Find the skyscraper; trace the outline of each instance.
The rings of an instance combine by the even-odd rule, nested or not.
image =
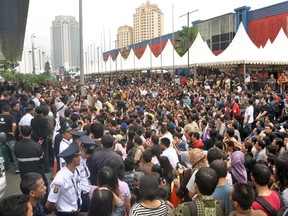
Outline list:
[[[131,26],[125,25],[126,26],[122,26],[118,28],[117,41],[118,47],[116,48],[121,48],[131,45],[133,42],[133,28]]]
[[[145,5],[144,3],[138,8],[136,8],[136,12],[133,16],[133,43],[137,43],[142,41],[151,39],[163,35],[164,29],[164,16],[160,9],[159,9],[157,4],[150,4],[149,0],[148,0]]]
[[[52,66],[53,70],[57,70],[61,67],[64,66],[66,70],[73,68],[79,67],[79,59],[80,59],[79,55],[80,51],[79,44],[79,24],[74,17],[70,16],[56,16],[55,20],[52,22],[51,33],[52,60]]]

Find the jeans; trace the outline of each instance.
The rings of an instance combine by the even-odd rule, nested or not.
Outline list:
[[[13,161],[14,167],[14,171],[18,170],[18,161],[15,155],[14,150],[14,145],[16,144],[16,140],[9,140],[11,141],[6,141],[5,145],[1,146],[2,148],[2,152],[4,160],[4,165],[6,170],[9,169],[9,164],[10,160],[9,157],[9,151],[10,151]]]

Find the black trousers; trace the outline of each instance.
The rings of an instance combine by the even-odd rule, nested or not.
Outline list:
[[[81,193],[82,205],[80,212],[87,212],[89,211],[90,203],[89,193],[83,194],[85,193]]]

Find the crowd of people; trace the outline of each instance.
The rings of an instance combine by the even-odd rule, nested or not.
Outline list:
[[[23,195],[7,197],[0,202],[0,215],[27,215],[41,216],[53,212],[57,215],[119,216],[154,215],[184,215],[216,216],[227,215],[288,215],[288,94],[283,84],[288,80],[284,72],[279,80],[270,78],[262,88],[253,84],[249,74],[243,83],[236,75],[220,73],[200,76],[195,80],[186,77],[166,78],[161,81],[124,76],[104,77],[85,83],[85,95],[80,95],[80,84],[72,80],[39,84],[25,90],[22,83],[13,84],[4,82],[1,86],[0,119],[0,154],[4,156],[6,170],[10,170],[10,162],[13,161],[14,173],[20,173],[21,182],[20,187]],[[49,173],[54,170],[54,175],[51,184],[44,173]]]

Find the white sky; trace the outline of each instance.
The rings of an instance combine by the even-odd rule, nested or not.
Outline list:
[[[83,4],[83,20],[84,50],[87,49],[87,46],[95,43],[96,46],[101,46],[101,34],[105,35],[106,51],[115,47],[114,41],[116,40],[117,31],[118,27],[125,25],[129,25],[133,27],[133,15],[135,11],[142,3],[146,3],[146,0],[82,0]],[[225,14],[230,12],[234,12],[234,9],[243,6],[250,6],[252,10],[278,3],[284,0],[193,0],[150,0],[150,4],[157,4],[164,15],[164,34],[171,33],[173,29],[172,24],[173,17],[172,12],[172,4],[174,9],[174,30],[176,31],[187,25],[187,16],[179,18],[179,16],[198,9],[200,11],[190,14],[190,21],[200,20],[204,20]],[[56,15],[68,15],[75,16],[77,21],[79,21],[79,0],[30,0],[26,29],[24,48],[31,49],[31,36],[34,32],[36,36],[34,42],[36,47],[42,47],[49,57],[51,56],[50,41],[50,28]],[[109,31],[110,29],[111,40],[109,38]],[[111,45],[109,45],[109,41],[111,41]]]

